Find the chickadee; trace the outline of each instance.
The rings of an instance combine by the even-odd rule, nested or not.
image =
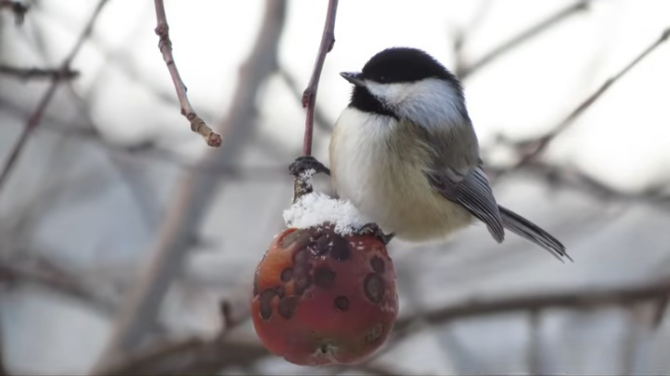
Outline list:
[[[536,225],[517,214],[497,204],[482,165],[477,138],[466,108],[463,91],[459,80],[442,65],[424,51],[412,48],[389,48],[373,56],[365,65],[361,73],[341,73],[342,77],[354,85],[349,105],[341,114],[335,125],[329,146],[330,170],[333,185],[340,197],[348,200],[364,215],[378,224],[385,233],[409,241],[424,241],[440,239],[470,224],[476,219],[485,223],[492,237],[499,243],[503,241],[506,229],[546,249],[558,258],[569,257],[560,241]]]

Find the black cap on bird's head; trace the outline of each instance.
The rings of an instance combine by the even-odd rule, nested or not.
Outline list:
[[[414,82],[429,78],[436,78],[458,84],[457,78],[441,64],[426,52],[419,49],[406,47],[394,47],[383,50],[372,57],[364,66],[362,72],[358,73],[343,72],[341,75],[350,82],[356,85],[361,85],[365,79],[379,83],[397,83]]]
[[[419,49],[406,47],[392,47],[384,50],[376,54],[366,63],[361,72],[342,72],[341,76],[354,85],[350,105],[360,110],[388,116],[398,117],[393,98],[388,94],[392,94],[393,90],[389,91],[383,88],[393,84],[408,85],[418,84],[422,81],[432,79],[439,80],[447,84],[456,97],[462,99],[463,95],[461,84],[453,74],[429,54]]]

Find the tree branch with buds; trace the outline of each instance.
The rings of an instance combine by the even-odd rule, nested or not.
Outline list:
[[[294,183],[294,202],[304,195],[313,191],[311,180],[313,173],[320,172],[329,174],[330,172],[326,167],[311,156],[312,150],[313,131],[316,107],[316,97],[321,74],[325,60],[327,54],[333,49],[335,41],[334,30],[337,12],[338,0],[329,0],[328,7],[320,44],[310,80],[302,96],[302,107],[306,108],[305,127],[303,143],[302,156],[297,158],[288,169],[295,178]]]
[[[212,130],[197,114],[191,105],[187,95],[187,89],[180,75],[172,51],[172,43],[169,36],[169,28],[164,4],[163,0],[155,0],[155,6],[157,22],[155,32],[159,37],[159,49],[167,66],[174,85],[181,108],[181,112],[187,119],[190,122],[192,131],[199,134],[204,137],[208,145],[214,147],[219,147],[222,141],[221,136]]]
[[[303,149],[303,155],[307,156],[311,155],[314,123],[314,117],[316,105],[316,97],[321,74],[325,61],[326,55],[333,49],[335,41],[334,31],[338,2],[338,0],[330,0],[329,3],[321,41],[311,77],[307,87],[303,92],[302,101],[302,106],[307,109],[306,113]]]

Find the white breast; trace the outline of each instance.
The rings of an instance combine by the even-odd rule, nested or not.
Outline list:
[[[398,237],[408,240],[428,240],[444,237],[449,233],[470,223],[471,217],[463,208],[448,201],[433,190],[420,167],[398,151],[389,152],[389,137],[403,125],[392,118],[374,115],[351,108],[347,108],[342,113],[336,124],[331,140],[330,149],[330,162],[333,185],[340,197],[349,200],[364,215],[380,225],[385,232],[395,232]]]

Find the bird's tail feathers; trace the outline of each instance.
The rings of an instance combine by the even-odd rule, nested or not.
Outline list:
[[[499,206],[499,210],[503,223],[504,227],[517,235],[543,248],[548,251],[558,259],[563,262],[563,257],[573,261],[571,257],[566,252],[565,246],[558,240],[550,234],[538,226],[526,219],[506,208]]]

